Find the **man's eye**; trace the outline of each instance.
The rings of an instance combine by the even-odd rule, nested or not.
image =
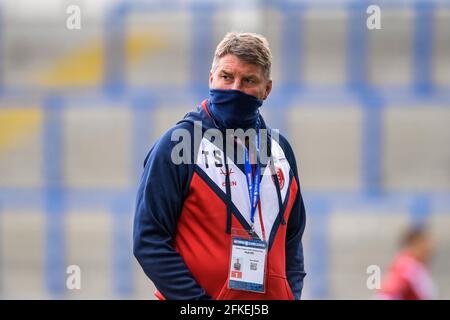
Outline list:
[[[244,80],[248,83],[254,84],[252,83],[256,82],[252,79],[251,78]]]
[[[230,77],[226,75],[222,75],[221,77],[225,80],[231,79],[230,78]]]

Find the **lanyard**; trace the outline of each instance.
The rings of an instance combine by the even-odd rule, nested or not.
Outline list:
[[[252,230],[254,225],[254,218],[258,204],[259,200],[260,190],[260,165],[259,161],[260,147],[260,135],[258,130],[256,150],[257,151],[256,168],[255,174],[253,178],[252,167],[250,163],[250,157],[248,148],[244,147],[244,158],[245,172],[247,183],[249,195],[251,211],[250,209],[250,218],[252,225]]]

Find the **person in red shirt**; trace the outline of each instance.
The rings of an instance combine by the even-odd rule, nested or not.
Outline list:
[[[402,248],[393,261],[387,273],[382,280],[381,287],[377,294],[377,298],[382,299],[405,300],[423,300],[434,299],[436,296],[436,291],[431,276],[429,266],[434,250],[434,244],[428,230],[423,226],[412,228],[406,232],[403,241]]]

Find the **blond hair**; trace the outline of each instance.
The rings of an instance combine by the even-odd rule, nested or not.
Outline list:
[[[232,54],[236,56],[240,59],[248,63],[259,65],[262,69],[266,79],[270,79],[271,69],[272,57],[268,42],[266,38],[256,33],[246,33],[228,32],[216,48],[211,69],[213,72],[217,69],[219,59],[228,54]]]

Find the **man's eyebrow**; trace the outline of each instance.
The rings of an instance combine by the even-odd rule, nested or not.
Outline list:
[[[224,70],[221,70],[220,73],[231,76],[233,74]]]
[[[255,79],[259,79],[258,75],[253,73],[248,73],[250,74],[244,75],[244,78]],[[220,73],[228,76],[233,76],[233,74],[232,73],[225,70],[221,70]]]

